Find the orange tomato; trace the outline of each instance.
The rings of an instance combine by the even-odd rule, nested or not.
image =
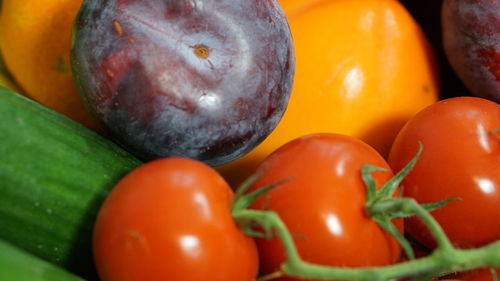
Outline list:
[[[398,131],[411,116],[438,100],[438,80],[435,60],[429,44],[418,25],[403,6],[397,0],[337,0],[333,1],[289,0],[281,0],[281,4],[288,18],[296,50],[296,72],[293,90],[287,110],[277,128],[253,151],[241,158],[228,164],[218,167],[218,171],[234,186],[248,176],[267,155],[288,141],[307,134],[330,132],[348,135],[361,139],[375,148],[385,157]]]
[[[0,47],[7,67],[16,81],[24,91],[27,96],[91,128],[97,128],[96,122],[87,113],[75,86],[70,66],[70,52],[72,23],[82,2],[81,0],[32,0],[28,1],[10,0],[3,0],[0,21]]]

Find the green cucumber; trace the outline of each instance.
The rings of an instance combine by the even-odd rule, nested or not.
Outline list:
[[[98,209],[112,187],[127,173],[142,163],[110,141],[64,116],[7,89],[0,87],[0,238],[22,249],[50,262],[89,279],[95,278],[95,270],[93,265],[91,247],[92,228]]]
[[[58,267],[17,248],[7,242],[0,240],[0,280],[5,281],[84,281],[84,280]]]

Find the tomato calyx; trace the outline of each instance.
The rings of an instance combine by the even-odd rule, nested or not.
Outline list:
[[[370,217],[374,221],[397,241],[405,252],[409,259],[414,259],[415,255],[410,243],[398,230],[392,221],[395,219],[404,218],[415,215],[426,221],[435,228],[433,221],[428,218],[430,212],[442,207],[450,202],[459,198],[452,198],[437,202],[422,204],[417,203],[414,199],[409,198],[395,197],[395,194],[401,182],[408,174],[415,165],[423,150],[423,146],[420,142],[418,151],[407,165],[392,178],[381,187],[377,191],[375,181],[371,173],[381,171],[388,171],[385,169],[370,165],[364,165],[361,170],[361,176],[367,188],[367,200],[365,206],[365,211]],[[448,247],[449,241],[441,241],[444,247]]]
[[[292,179],[286,179],[278,181],[272,184],[259,189],[247,194],[248,190],[255,181],[261,176],[262,176],[263,172],[257,172],[244,181],[236,190],[232,205],[232,212],[235,212],[239,210],[246,209],[256,200],[261,196],[276,187]]]
[[[245,210],[256,200],[264,194],[271,190],[292,179],[284,179],[249,193],[246,193],[251,186],[264,172],[257,172],[248,178],[236,189],[235,196],[232,203],[231,212],[242,232],[250,236],[257,237],[263,237],[267,238],[272,236],[271,231],[272,225],[266,220],[261,220],[260,225],[264,230],[264,232],[257,231],[255,230],[256,224],[254,218],[238,218],[238,213]]]

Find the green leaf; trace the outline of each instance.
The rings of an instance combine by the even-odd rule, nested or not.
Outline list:
[[[242,195],[239,196],[233,203],[233,211],[235,210],[239,210],[248,208],[252,203],[264,194],[282,184],[291,180],[292,179],[284,179],[258,189],[248,194]],[[245,187],[246,190],[249,187]]]
[[[367,201],[371,202],[371,201],[375,200],[376,192],[376,184],[374,179],[371,173],[379,171],[388,171],[387,169],[371,165],[363,165],[361,169],[361,175],[367,189]]]
[[[419,149],[417,153],[404,168],[400,171],[392,178],[380,189],[379,193],[381,197],[387,198],[392,197],[396,190],[399,185],[402,181],[409,173],[412,170],[421,154],[423,150],[423,146],[421,142],[419,142]]]
[[[246,179],[245,180],[236,190],[234,200],[235,201],[246,193],[253,183],[257,181],[257,179],[261,177],[264,173],[265,172],[259,171],[258,171]]]
[[[390,217],[384,216],[374,216],[376,217],[372,217],[372,218],[375,222],[395,239],[403,249],[409,259],[414,259],[415,257],[413,249],[410,243],[399,231],[392,222]]]
[[[429,203],[420,204],[426,211],[431,212],[442,207],[447,204],[453,201],[459,200],[463,200],[461,198],[457,197],[451,197],[453,198],[446,199],[441,201]]]
[[[246,228],[242,229],[242,231],[243,233],[249,236],[259,238],[272,238],[276,236],[269,232],[263,232],[249,228]]]
[[[414,211],[410,209],[399,209],[395,210],[389,210],[384,214],[393,219],[405,218],[416,215],[415,211]],[[442,207],[443,206],[453,201],[457,200],[461,200],[461,199],[457,197],[453,197],[448,199],[437,202],[420,204],[419,205],[423,207],[426,211],[430,212]],[[385,203],[391,200],[393,199],[385,199]],[[398,199],[406,199],[404,198],[394,198],[395,200]]]

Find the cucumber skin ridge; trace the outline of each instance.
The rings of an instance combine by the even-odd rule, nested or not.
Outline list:
[[[95,278],[95,270],[92,259],[91,242],[93,224],[100,206],[110,190],[123,176],[142,163],[115,144],[92,131],[66,117],[22,96],[4,88],[0,89],[0,238],[41,258],[87,278]]]

